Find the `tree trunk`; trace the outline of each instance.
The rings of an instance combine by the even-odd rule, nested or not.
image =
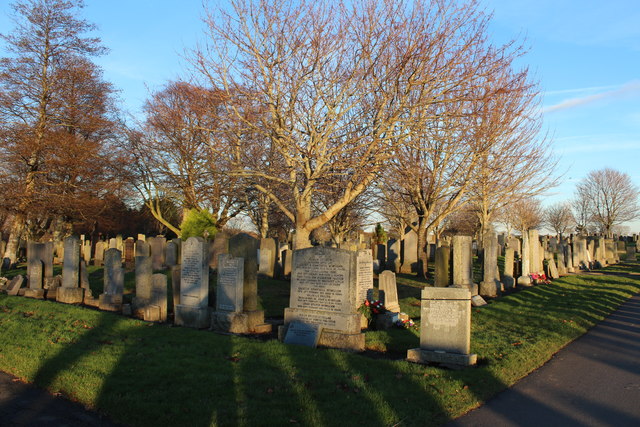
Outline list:
[[[307,248],[311,247],[310,238],[310,231],[303,227],[298,227],[297,225],[295,232],[293,240],[293,248],[294,250]]]
[[[428,251],[426,250],[427,238],[427,234],[426,219],[423,217],[419,217],[418,221],[419,221],[418,225],[417,240],[418,277],[425,278],[425,280],[428,276]]]

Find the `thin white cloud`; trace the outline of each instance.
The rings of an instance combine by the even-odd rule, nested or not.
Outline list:
[[[614,89],[619,87],[619,85],[610,85],[606,86],[597,86],[582,88],[568,89],[549,91],[545,91],[545,95],[549,96],[561,94],[572,93],[584,93],[598,91],[609,90]]]
[[[543,108],[544,113],[568,109],[592,103],[596,101],[604,99],[617,98],[635,92],[640,92],[640,81],[636,80],[627,83],[614,89],[587,96],[571,98],[554,105]]]
[[[640,141],[633,142],[629,142],[612,144],[608,144],[603,142],[588,144],[584,144],[566,147],[559,149],[562,154],[577,153],[593,153],[618,152],[636,150],[640,150]]]

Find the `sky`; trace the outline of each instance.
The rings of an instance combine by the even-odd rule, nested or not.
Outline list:
[[[640,185],[640,0],[481,0],[481,5],[493,15],[489,38],[495,43],[504,43],[514,38],[523,43],[529,51],[516,63],[520,67],[528,67],[532,76],[539,82],[544,113],[544,129],[552,139],[554,151],[560,160],[559,172],[563,173],[563,182],[543,198],[543,206],[572,199],[576,183],[592,171],[609,167],[628,174],[636,185]],[[149,94],[185,74],[187,64],[184,53],[205,39],[202,0],[87,0],[81,16],[98,26],[98,35],[111,52],[95,61],[104,69],[104,77],[119,89],[123,107],[136,116]],[[11,0],[0,0],[0,33],[9,32],[13,25],[9,16]],[[640,232],[640,220],[629,224],[631,232]],[[212,0],[209,4],[214,5],[224,0]],[[0,45],[0,57],[5,55]]]

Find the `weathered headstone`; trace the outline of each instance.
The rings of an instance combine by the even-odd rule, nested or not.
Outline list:
[[[216,311],[233,312],[238,313],[243,311],[243,297],[244,275],[244,259],[239,257],[233,257],[227,254],[219,254],[216,293]]]
[[[497,237],[495,232],[487,232],[484,237],[483,242],[483,280],[479,286],[479,293],[481,296],[496,297],[500,295],[501,291],[501,284],[499,280],[498,267],[497,263],[498,247]]]
[[[91,241],[87,240],[85,240],[82,250],[82,257],[88,266],[92,258],[91,254],[92,252],[92,248]]]
[[[423,288],[421,298],[421,313],[420,348],[408,350],[407,360],[418,363],[436,362],[444,365],[459,366],[475,365],[478,356],[470,353],[471,315],[471,294],[467,289],[447,288],[433,288]]]
[[[180,286],[180,304],[176,305],[175,320],[175,324],[197,328],[204,328],[209,326],[210,318],[208,305],[209,279],[208,252],[208,246],[203,238],[199,237],[190,237],[182,244],[182,256]]]
[[[63,273],[62,287],[57,290],[56,299],[59,302],[71,304],[78,304],[83,302],[84,296],[84,289],[80,288],[80,258],[81,240],[76,236],[69,236],[64,241],[64,250]]]
[[[163,274],[153,274],[152,279],[151,297],[144,311],[144,321],[166,322],[167,318],[167,277]]]
[[[151,299],[152,280],[153,272],[151,260],[150,256],[137,256],[135,259],[135,286],[136,290],[135,297],[133,301],[133,312],[136,317],[144,318],[144,311],[149,304]]]
[[[291,274],[292,263],[292,259],[293,251],[289,249],[287,249],[282,252],[283,262],[283,275],[285,278],[289,278]]]
[[[525,231],[522,237],[522,247],[521,276],[517,280],[517,285],[520,286],[527,287],[532,285],[530,276],[531,272],[530,267],[530,260],[531,254],[529,242],[529,233]]]
[[[387,310],[391,312],[400,312],[400,307],[398,301],[396,278],[395,273],[387,270],[379,274],[379,298]]]
[[[259,274],[269,278],[273,278],[275,271],[275,266],[277,250],[275,239],[271,238],[264,238],[260,240],[259,254],[260,254],[258,275]]]
[[[392,271],[395,273],[399,273],[400,269],[400,241],[393,239],[389,239],[387,242],[387,269]]]
[[[16,275],[9,281],[7,287],[7,291],[8,295],[17,296],[25,281],[24,276],[20,275]]]
[[[30,270],[30,275],[28,278],[28,283],[29,287],[25,291],[24,296],[29,298],[44,299],[45,295],[45,291],[43,288],[43,265],[42,261],[38,260],[32,264]]]
[[[636,247],[634,244],[633,246],[629,245],[630,246],[626,246],[626,256],[625,260],[628,261],[635,261],[636,259]]]
[[[143,240],[138,240],[137,242],[136,240],[135,251],[135,255],[136,257],[141,256],[150,257],[151,253],[150,250],[149,243]]]
[[[437,287],[448,287],[450,284],[450,258],[451,250],[448,245],[443,245],[436,248],[435,259],[434,286]]]
[[[181,268],[179,265],[171,268],[171,274],[172,296],[172,311],[175,315],[176,311],[176,306],[180,304],[180,290]]]
[[[357,267],[357,282],[356,309],[367,300],[369,294],[373,288],[373,260],[371,250],[361,250],[357,252],[356,261]]]
[[[472,247],[472,240],[471,236],[457,235],[452,237],[453,253],[453,287],[461,287],[470,290],[471,294],[474,295],[478,294],[477,285],[473,283],[473,270]]]
[[[103,265],[104,257],[104,253],[106,249],[106,245],[104,241],[100,240],[96,243],[94,261],[94,265],[101,266]]]
[[[411,230],[406,233],[402,242],[402,256],[401,273],[414,273],[418,271],[417,244],[418,241],[417,234],[414,230]]]
[[[318,345],[318,341],[322,330],[322,326],[315,324],[311,324],[293,321],[289,325],[284,340],[285,344],[301,345],[314,348]]]
[[[322,247],[314,247],[294,251],[290,301],[289,307],[285,309],[285,325],[281,332],[285,331],[288,324],[295,321],[322,326],[323,331],[319,339],[319,345],[360,351],[364,350],[364,336],[361,332],[361,316],[356,310],[360,302],[357,297],[357,253],[347,250]]]
[[[128,237],[123,243],[124,247],[124,261],[127,268],[132,268],[134,264],[135,258],[135,242],[132,237]]]
[[[162,270],[164,263],[166,238],[163,236],[155,236],[157,237],[147,239],[150,246],[152,261],[152,266],[154,271]]]
[[[511,289],[515,286],[514,271],[514,248],[510,247],[505,248],[504,265],[504,273],[502,277],[502,282],[506,289]]]
[[[259,241],[248,234],[242,233],[232,237],[229,241],[229,255],[234,258],[244,258],[243,283],[243,293],[242,312],[236,312],[232,313],[221,311],[216,311],[212,317],[211,324],[212,329],[236,333],[267,333],[271,331],[271,325],[264,322],[264,310],[258,310],[257,299],[257,287],[258,255]]]
[[[167,242],[165,250],[165,264],[170,268],[178,264],[178,247],[177,243],[172,240]]]
[[[124,270],[122,266],[122,252],[114,247],[105,252],[103,281],[104,285],[103,287],[104,291],[99,297],[99,309],[109,311],[120,311],[122,307],[124,287]]]

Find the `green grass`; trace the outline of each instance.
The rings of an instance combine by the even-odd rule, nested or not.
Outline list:
[[[568,276],[551,284],[533,287],[496,300],[472,313],[472,350],[480,359],[476,368],[454,371],[393,360],[406,355],[406,349],[419,346],[418,330],[367,331],[367,347],[373,351],[361,355],[332,350],[287,346],[274,340],[266,341],[149,323],[91,309],[0,294],[0,369],[80,402],[124,424],[137,426],[180,425],[333,425],[356,424],[381,425],[438,425],[467,411],[543,364],[551,355],[594,325],[640,289],[640,277],[627,274],[639,270],[638,265],[619,265],[605,269],[606,275]],[[288,300],[287,282],[260,280],[259,293],[268,317],[282,315],[278,311]],[[398,290],[402,309],[417,319],[419,315],[418,297],[423,282],[400,274]],[[100,278],[97,268],[89,274]]]

